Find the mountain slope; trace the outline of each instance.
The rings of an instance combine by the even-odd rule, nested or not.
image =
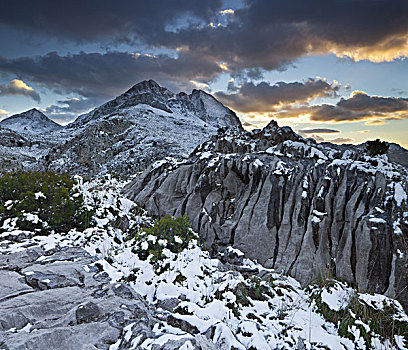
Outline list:
[[[391,161],[398,163],[408,168],[408,150],[395,143],[389,143],[389,145],[388,156]]]
[[[22,164],[28,161],[34,161],[35,163],[35,158],[31,157],[27,155],[23,155],[24,152],[22,150],[30,147],[31,143],[28,139],[13,131],[9,129],[5,129],[0,127],[0,171],[10,171],[20,169],[22,168]]]
[[[240,123],[234,112],[224,106],[212,96],[200,90],[193,90],[190,96],[183,92],[176,94],[161,86],[152,80],[149,80],[138,83],[121,95],[86,114],[78,117],[69,127],[74,128],[93,121],[99,120],[111,114],[114,114],[127,109],[142,105],[150,106],[158,110],[173,114],[175,118],[180,116],[197,122],[197,118],[214,127],[237,127],[242,128]]]
[[[215,134],[220,127],[235,127],[242,130],[241,124],[235,113],[224,106],[211,96],[202,91],[195,90],[189,95],[183,93],[175,94],[151,80],[139,83],[115,99],[106,103],[87,114],[81,116],[67,128],[65,133],[66,141],[53,148],[44,160],[44,167],[49,170],[66,171],[90,176],[100,173],[114,172],[123,175],[134,173],[155,161],[170,156],[181,158],[186,157],[196,146]]]
[[[1,121],[0,122],[0,126],[17,132],[21,134],[37,135],[39,134],[50,133],[62,129],[63,127],[50,119],[41,112],[34,108],[23,113],[14,115]]]
[[[311,139],[306,140],[296,134],[288,127],[279,127],[272,121],[264,130],[244,133],[229,132],[215,136],[196,150],[190,159],[182,163],[166,162],[155,164],[134,180],[125,190],[129,197],[147,209],[150,214],[155,216],[187,214],[192,220],[192,226],[215,254],[230,246],[241,250],[250,258],[256,259],[265,266],[290,274],[305,284],[322,274],[336,276],[355,285],[362,290],[368,290],[398,298],[408,309],[408,277],[405,270],[408,259],[408,248],[406,238],[408,234],[408,170],[388,160],[387,156],[369,157],[355,147],[343,146],[318,145]]]

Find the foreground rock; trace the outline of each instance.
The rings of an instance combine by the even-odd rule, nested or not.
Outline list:
[[[38,245],[21,251],[0,256],[0,349],[18,350],[23,349],[65,349],[107,349],[118,340],[124,327],[133,322],[137,322],[139,326],[148,329],[154,323],[151,309],[145,301],[129,287],[121,283],[110,283],[109,275],[98,264],[94,264],[95,260],[81,248],[63,248],[46,251]]]
[[[358,292],[343,282],[322,278],[304,288],[294,279],[247,259],[241,251],[228,246],[217,260],[199,246],[196,235],[187,228],[187,235],[178,230],[173,242],[171,234],[163,236],[162,230],[151,230],[152,220],[139,208],[121,194],[124,184],[109,177],[84,183],[78,178],[78,189],[88,204],[95,210],[94,225],[83,231],[73,229],[62,234],[52,233],[48,236],[36,235],[35,231],[24,231],[9,223],[3,224],[0,236],[0,349],[42,350],[47,349],[105,349],[114,350],[137,349],[197,350],[294,349],[407,349],[408,318],[399,302],[387,297]],[[118,218],[127,218],[127,225],[118,224]],[[150,255],[146,258],[147,248]]]
[[[312,139],[304,140],[287,127],[280,128],[273,121],[263,130],[250,133],[224,133],[201,146],[187,162],[156,164],[133,181],[125,190],[128,196],[146,208],[151,215],[162,216],[166,214],[180,215],[187,214],[192,220],[193,227],[215,254],[230,245],[243,251],[248,257],[256,259],[264,265],[292,275],[303,283],[307,283],[321,274],[335,276],[355,285],[360,289],[385,294],[399,299],[408,309],[408,292],[407,277],[408,248],[407,169],[387,160],[386,156],[373,158],[368,157],[355,147],[328,145],[317,145]]]

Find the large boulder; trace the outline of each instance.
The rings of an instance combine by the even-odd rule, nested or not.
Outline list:
[[[218,135],[199,147],[189,160],[180,163],[168,161],[155,164],[130,183],[125,190],[128,196],[147,209],[149,213],[160,217],[166,214],[190,216],[193,228],[214,254],[230,246],[240,249],[249,257],[257,260],[265,266],[290,274],[305,284],[322,274],[326,276],[331,275],[349,282],[361,289],[385,294],[397,298],[408,308],[407,264],[408,260],[407,240],[408,236],[407,169],[389,161],[386,156],[370,158],[355,146],[319,145],[313,140],[302,138],[287,127],[280,128],[273,122],[263,130],[243,133],[228,131]]]
[[[136,322],[141,327],[150,330],[153,324],[153,309],[144,299],[128,286],[122,283],[112,283],[110,278],[101,279],[102,266],[94,263],[95,259],[82,249],[73,247],[58,248],[47,252],[40,246],[30,248],[0,256],[0,349],[18,350],[29,349],[38,350],[61,349],[67,350],[90,349],[108,349],[121,338],[124,327]]]

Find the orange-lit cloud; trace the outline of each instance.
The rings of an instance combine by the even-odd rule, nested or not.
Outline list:
[[[349,47],[345,45],[329,45],[328,52],[334,53],[337,57],[348,57],[357,62],[359,61],[366,60],[373,62],[390,62],[399,59],[405,59],[408,55],[408,36],[406,32],[405,34],[398,36],[391,36],[386,38],[382,41],[378,42],[374,45],[369,45],[353,46]]]
[[[193,80],[188,81],[195,87],[198,89],[204,90],[206,91],[210,91],[209,85],[204,83],[200,83],[200,82]]]
[[[408,99],[402,98],[375,96],[371,96],[361,91],[354,91],[348,99],[342,98],[334,105],[327,104],[308,106],[309,105],[297,106],[282,106],[279,111],[274,112],[274,117],[282,119],[306,118],[310,121],[315,122],[346,123],[344,122],[364,122],[368,125],[381,125],[391,120],[399,120],[408,118]]]
[[[7,84],[0,84],[0,96],[11,95],[19,95],[31,97],[33,99],[37,102],[40,102],[40,97],[38,93],[34,91],[34,89],[26,84],[24,81],[17,79],[13,79]]]

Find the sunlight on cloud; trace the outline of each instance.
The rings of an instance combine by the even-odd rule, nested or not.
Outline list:
[[[385,120],[375,119],[373,120],[367,120],[365,123],[365,125],[377,126],[386,124],[386,121]]]
[[[211,22],[207,25],[212,28],[217,28],[221,26],[221,23],[216,23],[216,24],[213,22]]]
[[[189,82],[194,86],[199,89],[207,91],[210,91],[210,88],[208,84],[199,82],[194,80],[190,80]]]
[[[226,9],[218,12],[223,15],[233,14],[236,12],[232,9]]]
[[[220,68],[224,71],[229,71],[229,69],[227,65],[228,64],[222,63],[220,63],[218,64]]]
[[[10,87],[14,88],[14,89],[23,91],[28,92],[33,92],[34,90],[33,88],[27,85],[24,81],[18,79],[14,79],[10,81]]]
[[[334,45],[328,50],[339,57],[348,57],[357,62],[359,61],[366,60],[377,63],[382,62],[391,62],[398,59],[404,59],[408,57],[408,38],[405,33],[403,36],[386,38],[384,41],[373,46],[350,48]]]
[[[351,143],[355,140],[354,139],[345,137],[337,137],[339,138],[331,139],[326,139],[325,141],[333,143],[341,144],[344,143]]]
[[[138,53],[134,53],[133,56],[135,58],[144,57],[155,58],[158,56],[154,55],[153,55],[145,53],[144,54]]]
[[[35,100],[35,101],[40,102],[40,96],[33,88],[29,86],[23,81],[19,79],[13,79],[7,84],[0,84],[0,96],[17,96],[17,95],[30,97]]]

